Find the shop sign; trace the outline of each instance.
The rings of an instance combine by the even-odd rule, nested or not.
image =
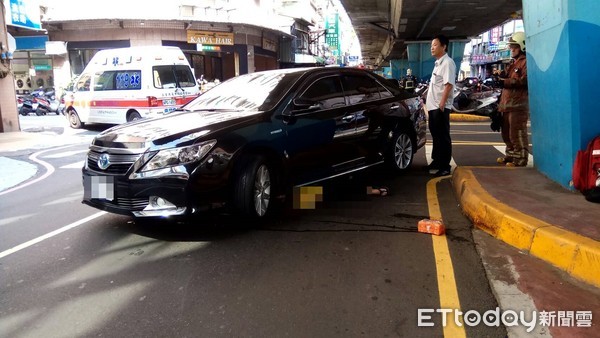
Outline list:
[[[325,27],[326,27],[325,41],[329,46],[330,50],[337,50],[339,46],[339,18],[337,12],[336,14],[332,14],[326,17]]]
[[[277,50],[277,45],[275,41],[266,38],[262,38],[262,48],[269,51],[276,52]]]
[[[41,30],[40,9],[40,5],[38,0],[10,0],[7,5],[8,5],[6,13],[6,24],[9,25],[28,29]]]
[[[187,42],[192,44],[213,45],[234,45],[234,33],[217,32],[205,31],[187,30]]]
[[[220,46],[216,46],[208,45],[197,44],[197,51],[206,51],[215,52],[219,52],[221,51],[221,47]]]
[[[45,42],[46,50],[46,55],[62,55],[67,54],[66,43],[63,41],[47,41]]]
[[[38,70],[52,70],[52,66],[48,65],[34,65],[34,69],[37,71]]]

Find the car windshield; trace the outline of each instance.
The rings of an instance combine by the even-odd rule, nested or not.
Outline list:
[[[249,74],[244,75],[233,78],[218,85],[201,95],[196,99],[185,106],[185,109],[193,111],[198,110],[269,110],[276,104],[285,92],[288,87],[281,82],[288,83],[293,82],[300,75],[296,74],[288,74],[294,70],[287,71],[268,71]],[[284,86],[277,86],[281,83]],[[285,77],[287,81],[282,81]]]

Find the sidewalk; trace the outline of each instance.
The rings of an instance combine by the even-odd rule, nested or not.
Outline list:
[[[72,135],[61,135],[61,131],[54,129],[58,128],[50,128],[48,129],[43,129],[13,132],[0,133],[0,153],[6,152],[17,151],[25,149],[41,149],[63,144],[67,142],[66,138]]]
[[[470,218],[475,226],[510,245],[541,259],[563,270],[572,276],[596,287],[600,287],[600,204],[589,202],[578,192],[571,192],[546,177],[534,168],[479,167],[458,167],[452,175],[453,186],[464,213]]]
[[[28,129],[27,133],[26,131],[0,133],[0,193],[21,183],[29,179],[37,174],[37,166],[28,161],[23,161],[2,156],[25,150],[30,150],[34,152],[47,148],[64,145],[73,144],[82,140],[82,136],[76,134],[69,130],[65,132],[60,128],[40,128],[36,129]]]

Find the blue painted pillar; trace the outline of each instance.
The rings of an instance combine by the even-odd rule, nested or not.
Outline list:
[[[431,41],[416,41],[414,42],[406,42],[408,54],[408,63],[407,68],[411,68],[414,75],[420,79],[429,80],[434,67],[435,59],[431,54]],[[455,61],[457,68],[457,74],[458,72],[463,58],[465,45],[468,40],[458,40],[456,41],[450,41],[448,48],[448,54]]]
[[[408,66],[408,61],[405,59],[395,59],[390,61],[392,76],[395,79],[402,79],[406,74],[407,69],[411,67]]]
[[[569,189],[572,176],[572,166],[577,150],[583,149],[592,138],[600,133],[600,107],[597,94],[600,76],[600,67],[598,63],[600,50],[600,0],[544,0],[523,0],[524,23],[525,27],[527,52],[529,95],[533,153],[536,168],[551,179]]]
[[[431,55],[430,49],[431,41],[416,41],[414,42],[406,42],[407,46],[408,62],[407,68],[411,68],[412,72],[418,79],[422,80],[426,80],[430,79],[433,66],[434,59]]]

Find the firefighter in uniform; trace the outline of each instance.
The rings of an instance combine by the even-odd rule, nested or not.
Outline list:
[[[495,82],[496,86],[503,88],[498,109],[502,114],[503,121],[501,130],[502,138],[506,146],[506,151],[505,156],[497,158],[498,163],[511,167],[521,167],[527,165],[529,152],[529,144],[527,130],[527,124],[529,112],[526,56],[525,53],[525,34],[522,32],[515,32],[508,41],[512,59],[511,63],[506,70],[506,77],[498,78]]]

